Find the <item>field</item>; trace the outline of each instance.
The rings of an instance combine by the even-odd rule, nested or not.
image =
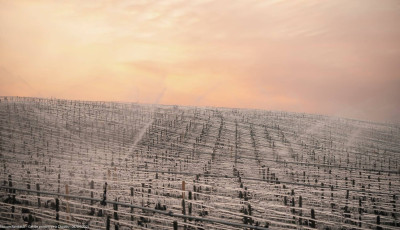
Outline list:
[[[272,111],[219,108],[204,108],[126,103],[76,101],[53,99],[11,97],[0,97],[0,203],[0,222],[2,226],[19,225],[29,226],[62,225],[88,227],[92,229],[267,229],[398,229],[400,225],[399,197],[400,189],[400,125],[378,123],[317,115]]]

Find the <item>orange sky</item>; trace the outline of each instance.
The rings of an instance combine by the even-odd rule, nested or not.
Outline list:
[[[334,0],[330,1],[310,0],[281,0],[237,1],[229,0],[117,1],[0,1],[0,95],[28,96],[91,100],[108,100],[185,105],[254,108],[335,115],[377,121],[400,121],[400,2],[396,0]]]

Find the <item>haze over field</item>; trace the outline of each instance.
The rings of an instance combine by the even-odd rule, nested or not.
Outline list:
[[[400,142],[400,126],[396,125],[308,114],[260,110],[221,108],[203,108],[183,106],[151,105],[132,103],[96,102],[7,96],[0,98],[0,181],[4,182],[0,187],[0,226],[11,225],[34,225],[39,226],[65,224],[70,226],[85,225],[87,229],[121,230],[144,229],[196,230],[217,229],[231,230],[306,229],[365,229],[396,230],[400,228]],[[69,193],[71,199],[65,199]]]
[[[399,122],[400,112],[400,2],[395,0],[275,1],[98,1],[45,1],[0,1],[0,95],[47,97],[86,100],[104,100],[186,105],[253,108],[336,115],[368,120]]]

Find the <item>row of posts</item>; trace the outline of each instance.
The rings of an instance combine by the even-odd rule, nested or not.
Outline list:
[[[9,187],[8,191],[11,195],[9,195],[10,203],[15,204],[16,200],[15,196],[16,190],[11,188],[13,188],[12,177],[10,174],[8,177],[8,187]],[[185,181],[182,181],[182,214],[186,215],[185,200]],[[311,208],[311,219],[309,225],[312,228],[316,228],[316,223],[315,210]],[[56,220],[59,221],[59,213],[60,209],[59,205],[60,203],[59,198],[56,198],[55,200]],[[40,188],[40,184],[36,183],[37,197],[37,201],[39,209],[41,207]],[[114,220],[119,221],[118,212],[118,205],[114,203]],[[94,198],[94,183],[93,179],[90,183],[91,194],[91,198]],[[106,225],[106,229],[110,230],[110,217],[111,216],[107,215]],[[381,223],[380,216],[377,216],[376,222],[377,226],[378,224],[377,229],[381,229],[380,225]],[[178,222],[173,220],[173,226],[174,230],[178,230]],[[67,183],[65,186],[65,194],[69,196],[69,188]],[[69,208],[68,197],[66,197],[67,203],[67,212],[69,215],[70,211]],[[134,194],[134,190],[131,186],[130,191],[130,195],[132,198]],[[93,216],[96,209],[92,207],[90,212]],[[12,206],[12,218],[15,211],[15,206]],[[119,230],[119,226],[116,222],[115,226],[115,230]],[[193,194],[189,190],[189,199],[191,199]],[[189,215],[191,215],[191,202],[189,205]],[[31,186],[28,182],[27,187],[28,190],[31,190]],[[94,206],[94,201],[91,199],[91,205]],[[60,183],[60,175],[58,175],[58,183]],[[130,212],[133,213],[134,209],[132,206]],[[131,215],[131,221],[135,220],[134,219],[133,215]],[[287,204],[286,197],[285,195],[284,203]],[[301,208],[301,196],[299,204]],[[105,193],[107,184],[106,182],[105,189]],[[7,184],[6,180],[3,184]],[[60,189],[58,187],[58,192]],[[186,223],[186,218],[184,220]],[[69,219],[69,216],[66,217]]]

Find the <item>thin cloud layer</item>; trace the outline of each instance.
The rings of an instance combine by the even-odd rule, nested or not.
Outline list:
[[[400,117],[400,43],[400,5],[398,1],[361,0],[357,1],[309,1],[180,1],[42,1],[0,1],[0,95],[36,96],[91,100],[111,100],[171,104],[254,108],[338,115],[367,120],[399,122]]]

